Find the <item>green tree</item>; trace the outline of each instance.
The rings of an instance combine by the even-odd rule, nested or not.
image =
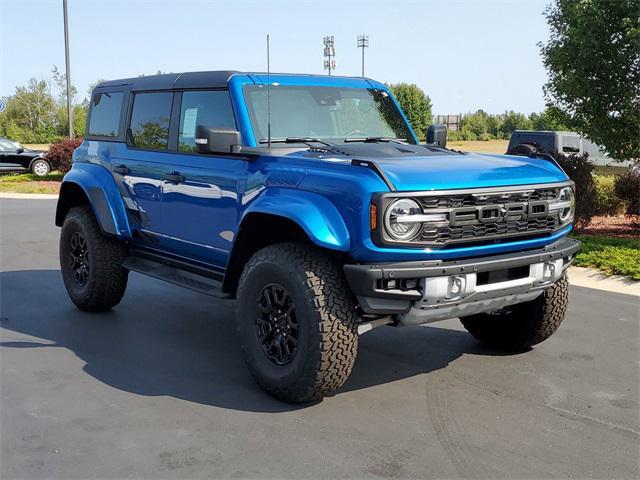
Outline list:
[[[532,124],[528,117],[522,113],[512,111],[508,111],[504,113],[502,118],[502,122],[500,126],[500,130],[504,138],[508,138],[514,130],[528,130],[532,129]]]
[[[24,86],[16,87],[14,95],[5,98],[6,104],[6,110],[0,114],[1,119],[0,126],[3,134],[18,141],[27,142],[36,142],[47,141],[48,137],[55,132],[55,101],[51,93],[49,85],[45,80],[38,80],[33,78]]]
[[[477,137],[481,136],[481,135],[489,132],[489,119],[490,115],[480,109],[475,112],[464,115],[461,121],[461,129],[472,134],[472,136]]]
[[[389,86],[408,119],[410,124],[414,131],[420,138],[424,138],[426,131],[432,120],[432,104],[430,98],[426,95],[424,91],[414,84],[401,83]]]
[[[555,107],[562,115],[563,123],[604,147],[611,157],[620,160],[640,157],[640,0],[555,0],[544,12],[550,28],[550,38],[546,44],[540,44],[544,64],[548,72],[548,80],[544,88],[545,97],[549,105]]]
[[[562,131],[569,129],[561,122],[562,115],[553,107],[548,107],[540,113],[534,112],[528,116],[534,130]]]

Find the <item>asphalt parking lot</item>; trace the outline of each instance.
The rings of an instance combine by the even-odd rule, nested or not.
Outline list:
[[[57,257],[58,229],[52,225],[55,200],[0,200],[1,295],[0,330],[1,391],[0,418],[0,478],[347,478],[638,478],[640,438],[638,387],[640,375],[639,298],[572,286],[569,315],[553,338],[526,353],[506,356],[480,346],[453,320],[422,327],[381,327],[361,337],[359,356],[350,380],[336,395],[315,405],[291,406],[274,400],[256,386],[244,366],[235,337],[233,305],[133,274],[123,303],[107,314],[88,314],[78,311],[69,301],[61,281]]]

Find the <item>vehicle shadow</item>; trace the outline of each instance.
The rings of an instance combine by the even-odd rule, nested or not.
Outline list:
[[[0,354],[6,355],[10,349],[66,348],[85,362],[84,371],[99,381],[118,389],[145,396],[169,396],[193,402],[238,410],[258,412],[280,412],[303,408],[307,405],[290,405],[271,398],[255,384],[244,365],[236,338],[233,303],[221,301],[137,275],[131,274],[128,290],[121,304],[108,313],[87,313],[79,311],[68,298],[58,269],[0,272],[0,325],[3,329]],[[465,353],[491,355],[498,354],[482,347],[464,332],[440,328],[410,327],[403,328],[381,327],[361,337],[358,358],[351,377],[337,395],[439,370]]]

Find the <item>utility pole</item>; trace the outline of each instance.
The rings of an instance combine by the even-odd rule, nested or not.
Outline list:
[[[368,35],[358,35],[357,40],[357,46],[362,49],[362,77],[365,77],[365,48],[369,48],[369,39]]]
[[[66,77],[66,86],[67,108],[67,113],[69,138],[74,138],[73,125],[73,118],[71,90],[70,62],[69,51],[68,24],[67,4],[67,0],[63,0],[64,33],[65,49]]]
[[[328,71],[328,75],[330,76],[332,70],[335,70],[335,47],[334,36],[326,36],[323,38],[324,48],[324,69]]]

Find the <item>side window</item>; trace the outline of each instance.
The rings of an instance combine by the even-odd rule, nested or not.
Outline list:
[[[228,128],[233,129],[237,128],[231,104],[229,91],[187,91],[183,92],[180,117],[180,126],[178,140],[178,150],[186,152],[196,152],[195,137],[196,126],[201,125],[209,127]]]
[[[173,92],[158,92],[156,93],[143,93],[135,95],[133,105],[129,130],[127,135],[129,144],[135,147],[141,148],[161,150],[167,149],[169,133],[169,129],[173,96]]]
[[[117,137],[119,133],[120,116],[123,100],[123,94],[120,92],[102,92],[93,94],[92,103],[91,115],[89,123],[89,136],[109,137]]]
[[[573,135],[562,135],[562,151],[565,153],[576,153],[580,152],[580,137]]]
[[[0,152],[8,152],[15,151],[15,149],[11,143],[4,141],[0,140]]]

